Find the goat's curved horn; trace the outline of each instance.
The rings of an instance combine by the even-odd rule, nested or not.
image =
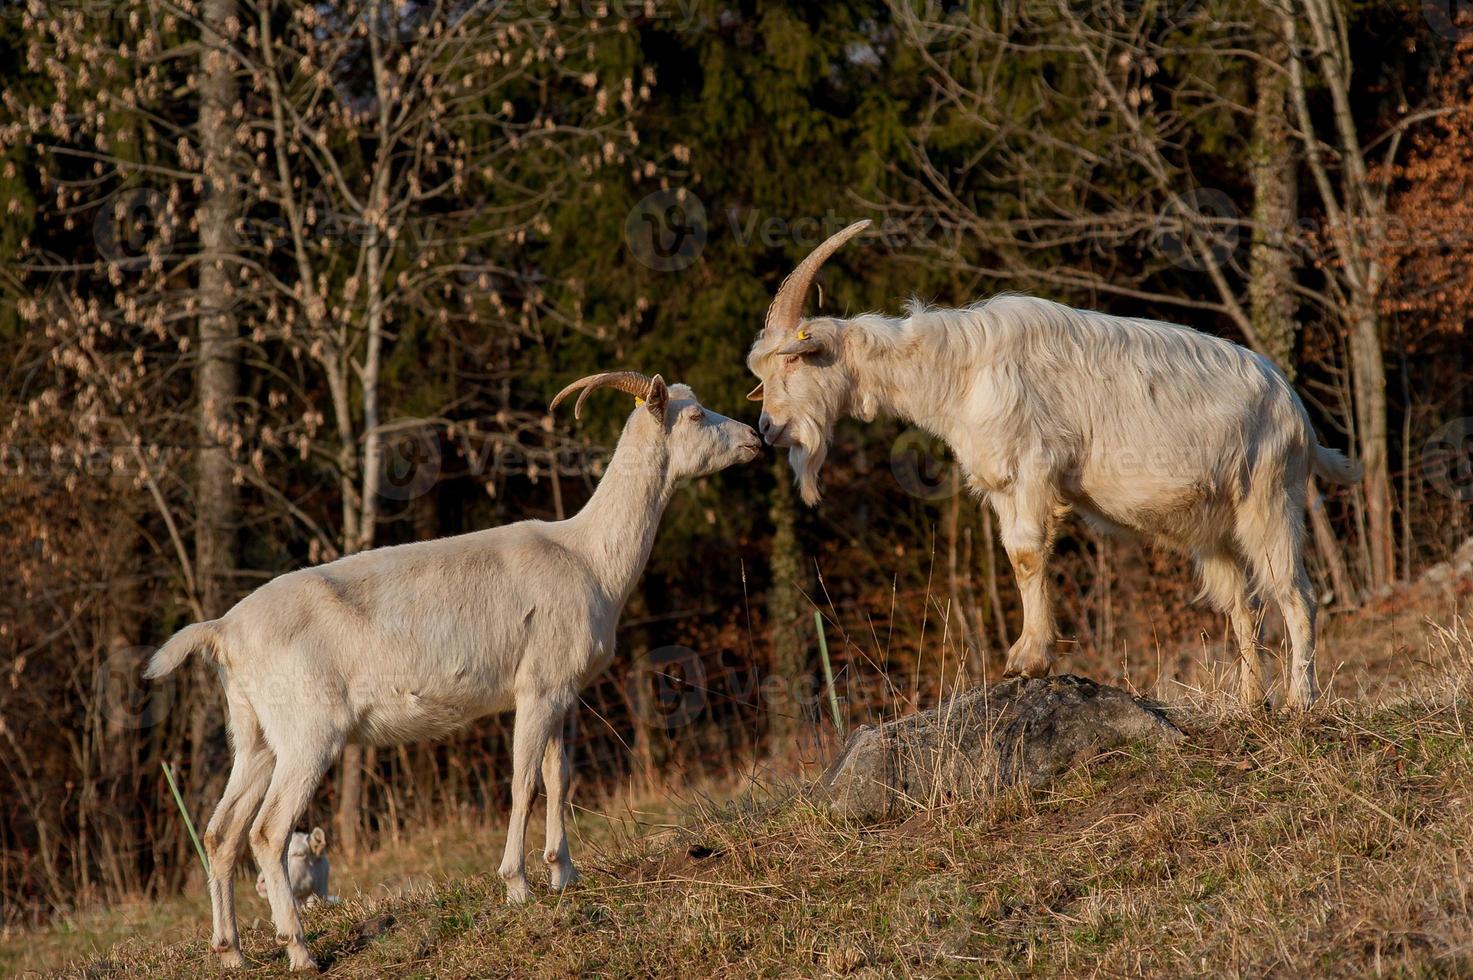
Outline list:
[[[800,321],[807,291],[820,267],[831,255],[871,223],[868,218],[850,225],[829,238],[810,253],[781,284],[768,310],[763,331],[791,332],[796,330]]]
[[[639,372],[631,371],[606,372],[582,378],[570,384],[555,396],[549,406],[549,412],[553,411],[564,398],[575,391],[582,390],[574,409],[575,419],[581,418],[581,409],[586,398],[595,390],[602,388],[614,388],[642,400],[648,399],[655,386],[653,379]]]

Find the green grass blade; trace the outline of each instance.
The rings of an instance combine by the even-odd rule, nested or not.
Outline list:
[[[836,693],[834,679],[822,616],[821,612],[815,610],[814,616],[830,706],[835,727],[841,740],[845,737],[846,733]]]
[[[185,805],[171,769],[168,763],[161,763],[163,772],[202,866],[207,880],[209,876],[209,869],[204,850],[197,833],[195,826]]]

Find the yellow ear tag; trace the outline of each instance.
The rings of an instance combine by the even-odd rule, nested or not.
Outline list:
[[[797,339],[801,341],[809,339],[810,335],[808,331],[804,330],[800,330],[797,334]]]
[[[635,396],[635,402],[637,407],[645,405],[645,399],[640,397]]]

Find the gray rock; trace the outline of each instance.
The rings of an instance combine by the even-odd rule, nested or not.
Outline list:
[[[818,784],[834,815],[864,821],[884,819],[959,798],[972,798],[1020,783],[1036,789],[1074,765],[1121,746],[1141,741],[1176,742],[1185,736],[1158,708],[1121,690],[1071,675],[1006,681],[991,688],[961,692],[934,709],[878,726],[865,726],[854,732]]]

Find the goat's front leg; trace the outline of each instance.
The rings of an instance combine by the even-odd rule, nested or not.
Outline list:
[[[1049,587],[1047,563],[1051,555],[1055,525],[1055,495],[1049,487],[1019,482],[1009,493],[992,493],[990,500],[999,520],[1003,544],[1012,565],[1023,601],[1024,621],[1022,632],[1009,651],[1005,667],[1005,676],[1043,677],[1053,669],[1056,632]]]
[[[571,859],[566,832],[567,798],[571,780],[571,765],[564,743],[565,719],[559,721],[548,741],[542,764],[543,785],[546,796],[546,840],[543,858],[550,868],[550,884],[553,889],[560,891],[578,880],[579,875]]]
[[[506,846],[499,873],[506,884],[508,901],[512,903],[527,902],[531,896],[525,873],[525,838],[532,800],[537,790],[540,767],[555,728],[560,728],[564,709],[545,695],[518,696],[513,737],[512,807],[509,820]]]

